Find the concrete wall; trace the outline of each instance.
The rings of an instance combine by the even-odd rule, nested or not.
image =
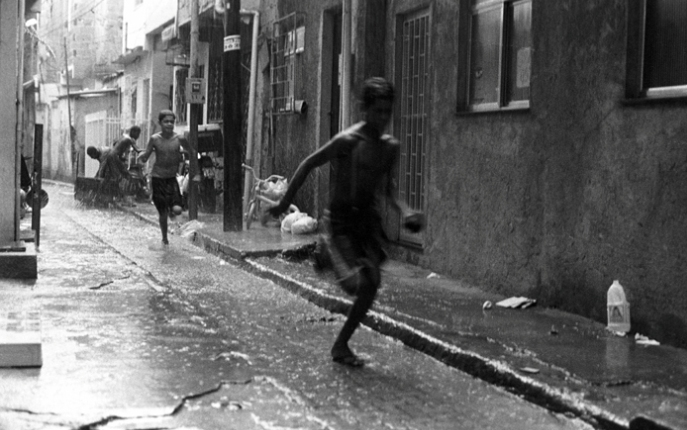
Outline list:
[[[670,103],[631,106],[623,103],[626,55],[626,0],[534,2],[531,107],[530,111],[456,115],[458,71],[457,46],[458,34],[456,1],[433,1],[431,136],[428,164],[427,202],[428,228],[422,253],[405,252],[406,256],[425,266],[466,279],[486,289],[508,295],[525,295],[539,299],[541,303],[605,321],[606,290],[616,278],[625,286],[631,303],[633,329],[668,343],[687,347],[687,292],[682,285],[686,273],[687,231],[683,227],[687,210],[684,194],[687,183],[687,130],[684,104]],[[416,1],[391,1],[389,16],[415,7]],[[393,61],[393,52],[387,52],[387,60]],[[393,23],[388,23],[389,34],[393,33]]]
[[[17,172],[15,163],[17,115],[15,102],[17,97],[17,27],[18,3],[11,1],[0,2],[0,54],[3,58],[0,62],[0,76],[14,78],[0,80],[0,130],[4,130],[0,137],[0,151],[3,155],[0,159],[0,182],[5,185],[0,186],[0,201],[6,202],[0,206],[0,246],[4,245],[15,240],[15,232],[16,190],[19,185],[16,176]]]

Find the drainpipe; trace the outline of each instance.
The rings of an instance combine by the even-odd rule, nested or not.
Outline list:
[[[240,10],[242,15],[252,15],[253,19],[250,78],[249,89],[247,129],[247,143],[245,164],[249,166],[253,167],[253,154],[255,122],[255,97],[257,82],[257,69],[259,25],[259,11]],[[252,176],[250,171],[246,170],[244,178],[243,205],[243,213],[246,213],[248,209],[248,198],[250,194]]]
[[[352,17],[351,19],[352,0],[343,0],[342,25],[342,63],[341,114],[340,129],[342,130],[350,125],[350,108],[351,86],[351,53]]]

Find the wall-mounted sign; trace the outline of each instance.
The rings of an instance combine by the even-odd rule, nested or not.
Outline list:
[[[224,52],[226,52],[240,49],[240,35],[230,35],[224,37]]]
[[[186,99],[187,103],[194,104],[205,104],[206,100],[205,93],[206,83],[204,79],[200,78],[186,78]]]

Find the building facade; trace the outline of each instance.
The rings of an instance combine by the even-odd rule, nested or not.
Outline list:
[[[400,139],[403,147],[398,183],[398,194],[427,217],[427,229],[417,236],[403,232],[396,217],[389,213],[387,228],[396,256],[504,295],[526,295],[544,304],[606,322],[606,292],[615,278],[624,286],[631,304],[633,330],[673,345],[687,347],[687,292],[682,284],[687,266],[683,262],[687,247],[685,183],[687,179],[687,130],[684,119],[687,96],[687,64],[682,50],[687,38],[678,23],[687,18],[687,5],[677,0],[638,1],[614,0],[574,1],[500,0],[262,1],[263,33],[270,43],[269,74],[262,99],[270,126],[261,146],[263,170],[291,176],[299,161],[340,129],[341,109],[350,109],[350,120],[358,118],[353,91],[347,108],[340,99],[347,85],[356,91],[366,76],[382,75],[395,82],[398,98],[390,131]],[[329,171],[322,169],[305,183],[296,205],[319,215],[327,201]],[[350,82],[342,80],[347,45],[351,45]],[[351,11],[350,43],[343,35],[348,7]],[[310,108],[304,115],[294,111],[296,100],[305,100]],[[301,36],[304,46],[290,46],[290,39]]]

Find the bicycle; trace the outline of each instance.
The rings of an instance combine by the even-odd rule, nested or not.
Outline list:
[[[243,168],[250,171],[252,175],[254,184],[250,189],[250,194],[248,199],[247,208],[244,218],[246,225],[246,229],[249,229],[253,221],[259,219],[262,226],[266,225],[269,215],[266,210],[261,209],[261,203],[265,203],[270,207],[278,205],[278,201],[284,194],[286,190],[286,178],[279,175],[271,175],[265,179],[258,178],[253,168],[245,164],[241,164]],[[299,212],[298,207],[292,204],[289,207],[289,213],[295,212]],[[275,186],[270,184],[278,184],[280,183],[284,186],[278,191],[274,190]],[[260,218],[257,216],[261,212]]]

